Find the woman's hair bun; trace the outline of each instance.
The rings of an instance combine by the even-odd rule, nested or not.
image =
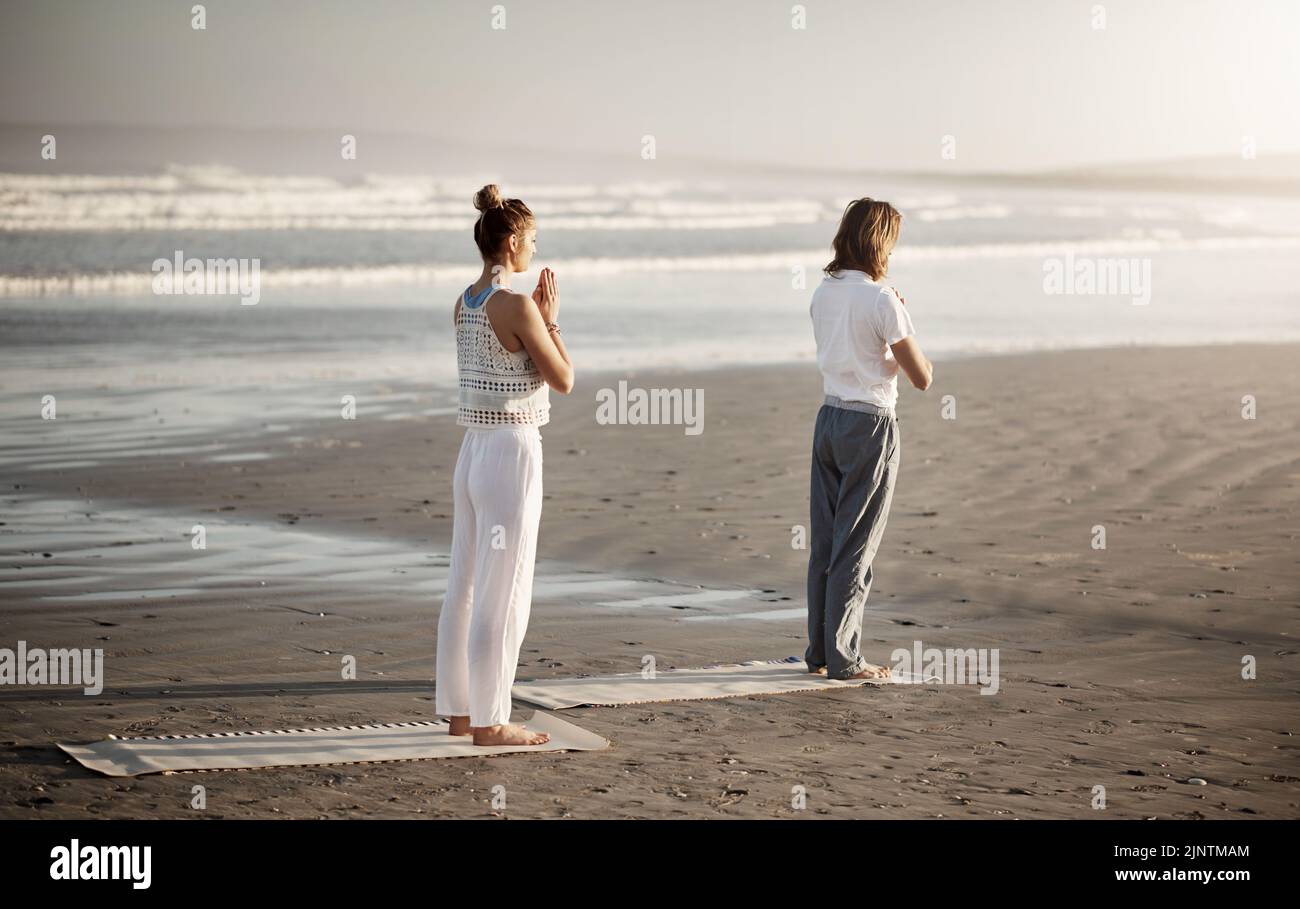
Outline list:
[[[496,261],[501,254],[502,244],[512,235],[522,238],[527,230],[534,225],[533,214],[527,205],[518,198],[504,199],[497,184],[487,184],[474,194],[474,206],[482,214],[476,219],[473,229],[473,237],[485,261]],[[488,212],[494,212],[491,218],[487,217]]]
[[[505,206],[498,184],[487,184],[475,194],[474,201],[475,208],[481,212]]]

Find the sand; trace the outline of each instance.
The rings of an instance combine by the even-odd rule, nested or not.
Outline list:
[[[614,741],[608,752],[104,779],[69,761],[53,743],[107,737],[389,722],[431,718],[434,639],[440,597],[414,582],[451,539],[450,476],[461,434],[450,417],[317,422],[258,444],[266,459],[209,463],[172,456],[129,459],[105,467],[15,473],[4,491],[27,502],[89,500],[85,510],[176,516],[170,536],[133,517],[112,528],[117,544],[75,542],[24,554],[6,519],[0,628],[4,645],[104,647],[109,681],[100,697],[36,688],[0,688],[0,817],[247,817],[1220,818],[1300,816],[1297,511],[1300,494],[1300,349],[1262,346],[1048,353],[940,362],[932,390],[901,395],[902,469],[863,630],[867,657],[883,664],[896,646],[999,648],[1001,680],[995,697],[963,685],[892,686],[728,700],[565,710],[565,718]],[[792,526],[807,522],[807,451],[821,385],[811,365],[623,375],[633,386],[705,389],[705,431],[694,437],[678,426],[598,426],[594,394],[621,378],[580,374],[574,395],[553,398],[553,422],[543,430],[546,493],[539,555],[547,571],[590,569],[612,577],[743,591],[764,610],[802,607],[806,553],[791,547]],[[805,635],[798,618],[755,620],[666,608],[596,608],[552,599],[534,611],[519,670],[520,679],[637,671],[648,654],[663,668],[802,655]],[[218,529],[245,522],[304,534],[277,550],[213,532],[207,551],[192,551],[183,534],[205,520]],[[176,589],[173,596],[51,601],[44,581],[55,569],[82,575],[109,566],[77,591]],[[357,680],[340,679],[339,654],[357,657]],[[1257,420],[1241,419],[1242,395],[1256,396]],[[956,396],[956,420],[942,419],[943,396]],[[191,807],[193,785],[206,787],[206,808]],[[1256,660],[1257,679],[1240,677],[1246,656]],[[1105,526],[1106,549],[1093,549],[1095,525]],[[505,809],[491,805],[495,785],[505,786]],[[331,553],[332,538],[366,541]]]

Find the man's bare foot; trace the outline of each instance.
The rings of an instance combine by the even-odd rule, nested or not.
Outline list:
[[[876,678],[890,678],[891,672],[888,668],[872,665],[874,664],[866,664],[865,668],[861,671],[853,675],[845,678],[848,680],[867,679]]]
[[[540,745],[549,741],[549,734],[541,732],[535,732],[528,730],[522,725],[505,724],[499,725],[473,728],[473,744],[479,746],[522,745]]]
[[[470,718],[467,716],[451,716],[449,719],[449,735],[464,736],[471,734]]]
[[[827,675],[827,668],[823,666],[816,669],[809,670],[809,674],[816,674],[824,676]]]

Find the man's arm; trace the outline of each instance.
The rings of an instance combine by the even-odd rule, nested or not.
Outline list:
[[[890,346],[901,369],[907,376],[915,388],[924,391],[930,387],[933,377],[933,365],[923,353],[914,336],[909,336]]]

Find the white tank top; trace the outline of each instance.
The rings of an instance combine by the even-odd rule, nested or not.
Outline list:
[[[498,427],[541,426],[549,422],[549,389],[526,350],[511,352],[502,345],[487,317],[486,304],[499,288],[488,288],[481,300],[472,300],[467,289],[456,316],[456,335],[459,388],[457,424],[469,427]]]

